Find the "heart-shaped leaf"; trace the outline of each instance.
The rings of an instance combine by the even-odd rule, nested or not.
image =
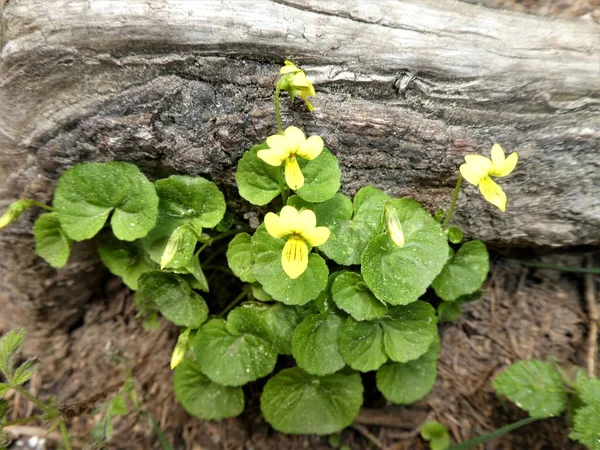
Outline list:
[[[253,283],[256,281],[252,272],[252,267],[251,236],[247,233],[239,233],[230,241],[226,255],[229,266],[233,272],[242,282]]]
[[[387,313],[388,309],[386,305],[375,297],[365,284],[361,275],[353,272],[345,272],[338,276],[333,283],[331,290],[331,295],[333,300],[339,308],[350,314],[354,318],[359,321],[364,320],[371,320],[383,317]]]
[[[280,194],[280,180],[283,180],[282,168],[269,165],[257,157],[257,151],[268,148],[268,144],[264,143],[253,147],[249,151],[245,152],[238,164],[236,175],[236,182],[239,190],[240,196],[255,205],[264,205],[268,203]]]
[[[320,155],[313,160],[308,161],[300,158],[299,163],[301,170],[305,178],[305,182],[302,188],[298,189],[296,192],[298,196],[307,201],[316,203],[325,201],[331,198],[336,194],[340,187],[340,182],[341,174],[337,158],[331,153],[328,149],[324,148]]]
[[[58,268],[63,267],[67,262],[70,254],[72,242],[66,235],[62,229],[56,213],[47,213],[41,215],[36,221],[33,228],[33,232],[35,241],[35,252],[53,267]]]
[[[312,374],[319,375],[326,375],[336,372],[345,366],[344,360],[338,349],[338,343],[340,330],[342,323],[342,318],[334,312],[325,316],[315,314],[307,316],[296,329],[293,336],[292,345],[292,353],[299,367]]]

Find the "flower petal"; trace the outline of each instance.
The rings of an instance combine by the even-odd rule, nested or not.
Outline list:
[[[292,233],[289,226],[289,221],[287,221],[276,214],[270,212],[265,215],[264,222],[267,231],[270,235],[276,238],[282,238]]]
[[[304,177],[302,173],[298,163],[296,157],[293,155],[285,159],[285,177],[287,185],[293,190],[297,190],[301,188],[304,184]]]
[[[306,139],[304,132],[298,128],[293,126],[289,126],[284,132],[285,138],[287,138],[288,146],[296,151],[300,146]]]
[[[299,212],[298,210],[291,206],[286,205],[282,209],[279,216],[285,223],[287,227],[290,231],[290,235],[294,230],[295,226],[294,225],[298,222]]]
[[[299,149],[296,154],[301,157],[308,160],[312,160],[316,158],[320,155],[323,150],[324,144],[322,138],[319,136],[311,136],[302,143]]]
[[[287,241],[283,249],[281,261],[284,272],[292,279],[297,278],[304,273],[308,265],[308,248],[306,242],[301,238],[296,236],[292,236]]]
[[[302,235],[307,241],[311,245],[316,247],[324,244],[328,240],[330,236],[330,232],[329,228],[322,226],[314,228],[311,232],[303,232]]]
[[[291,61],[286,61],[283,63],[285,64],[280,70],[280,74],[285,75],[283,74],[294,73],[300,71]]]
[[[314,230],[316,226],[316,217],[315,213],[311,210],[306,209],[299,212],[297,221],[295,225],[295,231],[301,234],[305,232],[310,232]]]
[[[290,144],[288,140],[285,136],[277,134],[270,136],[265,140],[270,149],[285,151],[290,150]]]
[[[310,84],[310,83],[305,74],[303,71],[300,71],[294,75],[292,81],[292,83],[295,87],[300,88],[308,88]]]
[[[287,158],[288,154],[283,152],[282,150],[276,149],[264,149],[257,152],[258,159],[259,158],[268,164],[272,166],[280,166],[283,161]]]
[[[506,158],[502,166],[498,167],[495,166],[493,171],[489,174],[497,177],[502,177],[512,173],[516,166],[518,161],[518,153],[514,152]]]
[[[492,161],[480,155],[467,155],[465,158],[466,163],[460,166],[460,173],[468,182],[476,186],[480,183],[483,178],[487,176],[492,168]]]
[[[494,170],[500,167],[504,164],[505,158],[505,153],[502,147],[497,143],[495,143],[492,148],[491,151],[491,157],[493,168]]]
[[[311,103],[307,98],[306,96],[300,96],[300,97],[305,103],[307,108],[311,113],[314,109],[314,107]]]
[[[503,212],[505,211],[507,198],[506,199],[506,195],[500,186],[489,177],[486,177],[480,182],[479,187],[480,191],[486,200],[497,207]]]

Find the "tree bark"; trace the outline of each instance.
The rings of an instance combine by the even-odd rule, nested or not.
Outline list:
[[[152,178],[178,173],[206,175],[223,187],[233,209],[241,213],[253,208],[238,199],[234,179],[236,162],[245,150],[275,132],[272,98],[278,67],[288,58],[302,66],[316,87],[315,112],[307,113],[301,105],[283,105],[284,124],[301,126],[310,134],[320,134],[339,159],[343,174],[343,191],[349,194],[370,183],[395,196],[410,195],[432,210],[448,205],[464,154],[488,154],[492,144],[499,141],[508,152],[518,151],[521,159],[515,174],[500,181],[510,200],[504,215],[483,200],[475,188],[467,185],[460,197],[455,221],[471,237],[506,246],[569,246],[600,243],[600,27],[594,22],[555,20],[487,9],[454,1],[414,0],[363,2],[304,0],[249,1],[117,0],[6,0],[2,13],[0,70],[0,195],[2,208],[21,196],[50,202],[57,178],[67,168],[81,161],[121,160],[136,163]],[[55,272],[34,256],[31,232],[34,212],[0,235],[0,304],[9,305],[1,319],[10,325],[47,320],[62,329],[74,323],[103,276],[92,250],[82,245],[66,269]]]

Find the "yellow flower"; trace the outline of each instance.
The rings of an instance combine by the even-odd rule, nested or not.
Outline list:
[[[308,79],[303,71],[297,67],[290,61],[285,61],[285,65],[280,69],[280,73],[282,76],[278,84],[280,89],[288,91],[292,102],[297,95],[305,102],[309,111],[313,111],[314,107],[307,98],[307,97],[316,95],[313,85]]]
[[[465,163],[460,166],[460,174],[470,183],[479,187],[480,191],[486,200],[494,205],[504,212],[506,207],[506,195],[502,189],[491,177],[503,177],[508,175],[515,169],[518,159],[518,155],[515,151],[506,158],[503,148],[498,144],[494,144],[491,150],[491,160],[481,155],[469,155],[465,156]]]
[[[257,156],[268,164],[274,166],[280,166],[282,162],[285,162],[285,176],[286,182],[291,189],[296,190],[300,188],[304,185],[304,177],[300,169],[296,156],[309,160],[313,160],[321,154],[324,145],[321,137],[317,136],[312,136],[306,139],[305,135],[298,127],[287,127],[283,135],[278,134],[268,137],[266,143],[270,148],[258,151]]]
[[[282,238],[289,237],[283,249],[281,261],[284,272],[293,280],[304,273],[308,265],[308,245],[315,246],[319,246],[325,243],[328,239],[330,235],[329,228],[322,226],[316,227],[316,217],[313,211],[309,210],[298,211],[293,206],[284,206],[279,215],[272,213],[268,213],[265,217],[264,221],[267,232],[272,236],[276,238]]]

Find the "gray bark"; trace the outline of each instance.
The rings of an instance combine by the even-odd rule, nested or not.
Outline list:
[[[411,195],[431,210],[448,205],[463,155],[488,152],[494,142],[500,142],[508,152],[519,151],[521,159],[516,173],[500,181],[510,199],[504,215],[483,200],[474,186],[464,188],[455,220],[469,235],[502,246],[568,246],[600,243],[600,27],[594,22],[556,20],[492,10],[453,1],[417,0],[346,2],[341,0],[213,1],[155,0],[73,1],[59,0],[9,0],[2,12],[2,51],[0,61],[0,206],[24,196],[50,201],[57,178],[67,168],[80,161],[121,160],[136,163],[152,178],[177,173],[206,175],[220,184],[237,213],[252,208],[238,199],[234,181],[235,166],[243,151],[275,131],[272,96],[277,70],[285,58],[299,63],[316,85],[315,113],[307,113],[301,105],[283,104],[284,124],[298,124],[310,134],[320,134],[342,163],[344,192],[350,194],[370,183],[396,196]],[[92,253],[82,248],[67,269],[55,273],[34,256],[30,231],[33,214],[0,235],[0,304],[12,305],[2,319],[15,323],[45,318],[68,327],[96,287],[100,276]],[[72,306],[72,314],[56,311],[65,304]]]

